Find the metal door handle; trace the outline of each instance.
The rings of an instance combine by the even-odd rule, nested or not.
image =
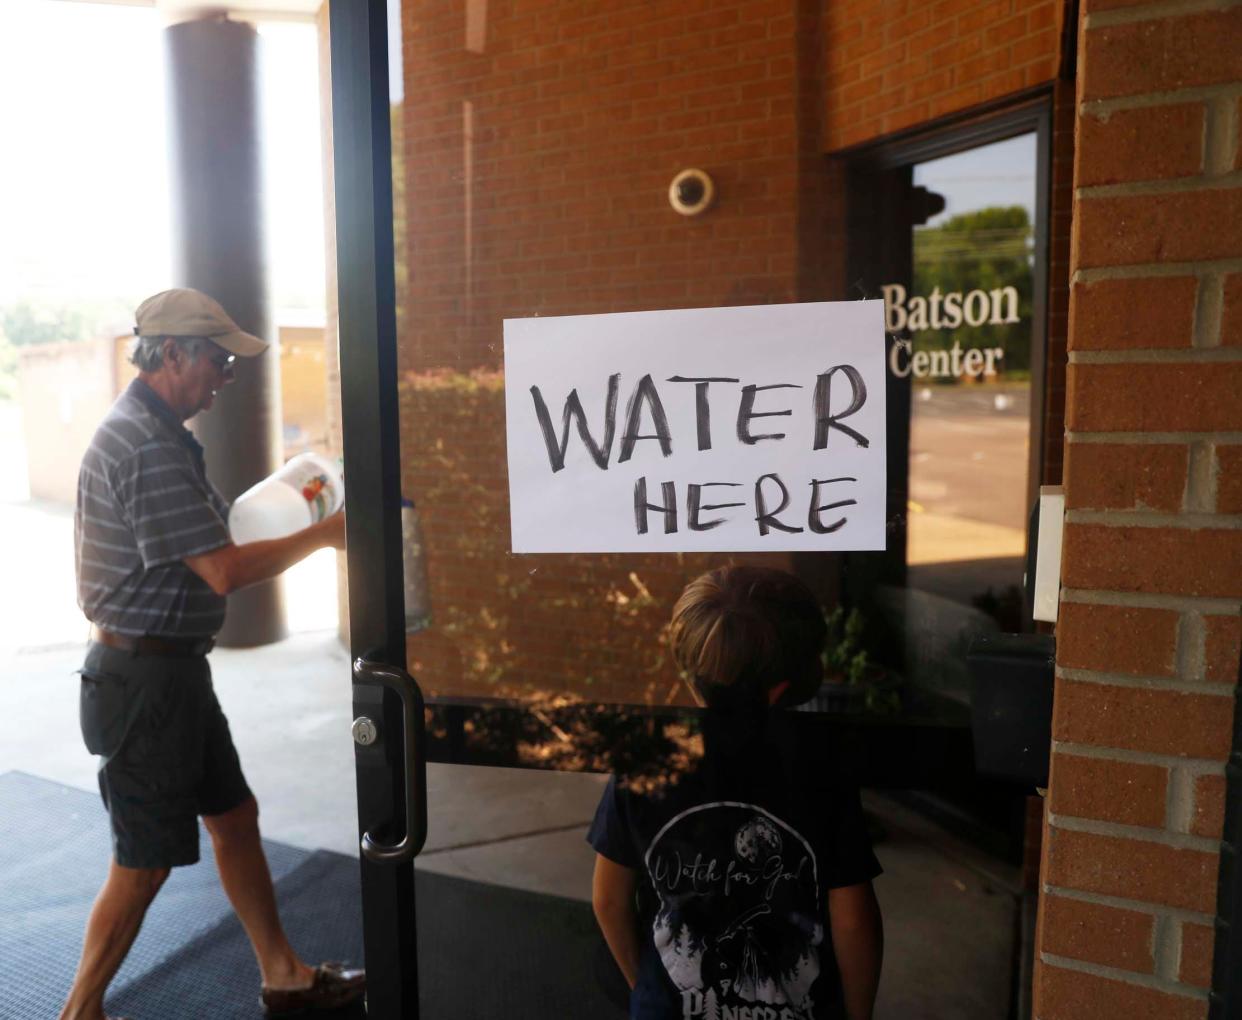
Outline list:
[[[412,861],[424,845],[427,833],[426,778],[424,743],[424,701],[416,681],[402,668],[358,657],[353,664],[354,682],[379,684],[393,690],[400,698],[403,715],[403,748],[405,780],[404,795],[406,823],[406,834],[397,844],[382,843],[366,831],[361,839],[361,853],[375,863],[402,864]]]

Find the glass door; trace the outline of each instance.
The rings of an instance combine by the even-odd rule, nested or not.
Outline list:
[[[890,510],[896,534],[884,558],[853,557],[851,600],[868,622],[866,642],[872,653],[919,687],[967,707],[971,699],[966,653],[972,639],[990,633],[1027,631],[1032,621],[1024,590],[1028,523],[1037,495],[1042,457],[1047,129],[1044,101],[861,153],[849,161],[852,274],[866,293],[884,297],[889,369],[889,460]],[[971,802],[1016,855],[1021,850],[1021,799],[1013,790],[981,781],[954,792],[954,800]]]
[[[424,762],[623,775],[646,790],[662,790],[701,767],[705,720],[670,655],[665,625],[686,583],[721,564],[769,565],[799,577],[823,606],[829,638],[822,684],[786,722],[780,755],[804,786],[830,797],[843,781],[890,787],[932,785],[971,774],[969,719],[963,704],[905,674],[905,662],[869,648],[850,599],[860,576],[892,574],[892,554],[770,553],[515,554],[511,551],[503,351],[505,319],[805,302],[856,297],[821,271],[833,255],[820,229],[834,212],[829,163],[814,149],[816,104],[807,102],[799,67],[816,26],[811,12],[777,18],[763,3],[719,12],[641,3],[618,8],[561,1],[330,0],[342,380],[348,506],[350,634],[354,673],[360,835],[370,839],[362,864],[370,1013],[384,1018],[418,1015],[413,862],[426,812]],[[510,1015],[546,1016],[549,982],[576,980],[555,957],[556,932],[525,930],[516,922],[509,939],[547,957],[507,989]],[[890,493],[886,522],[906,572],[904,459],[899,500]],[[908,459],[908,413],[890,401],[890,449]],[[454,1015],[468,1015],[474,963],[462,961]],[[744,865],[757,828],[732,849]],[[705,993],[685,1007],[711,1016]]]

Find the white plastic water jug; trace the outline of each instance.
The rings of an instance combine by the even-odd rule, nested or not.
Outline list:
[[[329,458],[313,452],[305,452],[294,457],[281,468],[240,495],[230,509],[228,525],[232,541],[238,545],[290,535],[324,519],[339,510],[344,500],[343,480],[338,465]]]

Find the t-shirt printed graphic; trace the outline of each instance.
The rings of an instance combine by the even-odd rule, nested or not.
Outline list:
[[[825,930],[818,918],[819,882],[817,859],[809,842],[792,827],[753,803],[717,801],[694,806],[674,816],[655,834],[643,860],[659,900],[651,934],[664,969],[680,994],[683,1020],[808,1020],[815,1014],[810,991],[820,972],[819,949]]]

